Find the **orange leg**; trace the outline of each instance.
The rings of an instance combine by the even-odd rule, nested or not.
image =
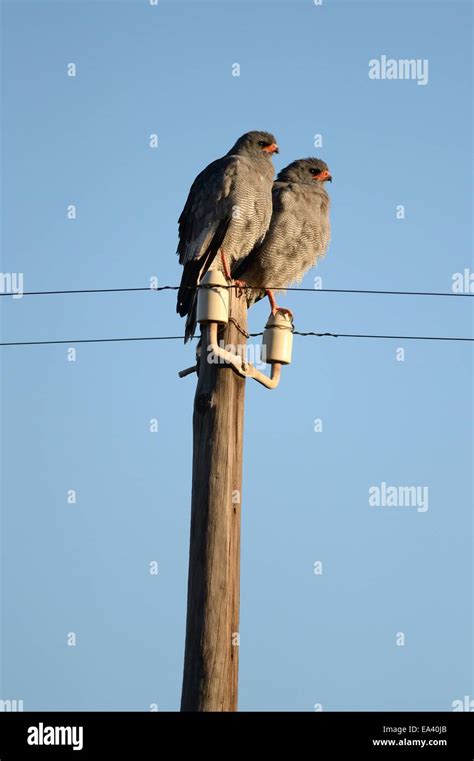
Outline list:
[[[220,256],[225,276],[228,281],[232,281],[231,273],[224,253],[221,248]],[[243,280],[235,280],[234,283],[239,288],[245,288],[246,284]]]
[[[220,254],[224,272],[225,276],[228,281],[231,281],[232,279],[228,264],[225,255],[223,251],[221,250]]]
[[[276,303],[274,295],[272,289],[266,289],[265,292],[270,302],[271,307],[271,311],[274,316],[279,312],[286,314],[291,318],[293,318],[293,314],[291,310],[286,308],[279,307]]]

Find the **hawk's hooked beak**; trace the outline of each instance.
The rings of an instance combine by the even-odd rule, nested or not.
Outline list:
[[[271,145],[263,147],[263,151],[270,154],[279,153],[279,149],[277,144],[276,143],[272,143]]]
[[[328,181],[332,183],[332,177],[329,171],[328,170],[324,170],[318,175],[314,178],[322,182]]]

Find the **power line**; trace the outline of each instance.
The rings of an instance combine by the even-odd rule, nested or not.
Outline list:
[[[249,285],[241,286],[233,284],[218,286],[224,288],[239,288],[243,290],[261,290],[265,289],[276,290],[282,290],[290,292],[305,292],[316,293],[320,292],[362,294],[418,296],[447,297],[473,297],[474,293],[462,293],[419,291],[376,290],[368,289],[320,288],[308,288],[290,287],[283,289],[277,286],[253,286]],[[164,285],[166,286],[149,287],[102,288],[35,291],[23,292],[20,296],[86,294],[103,293],[139,292],[148,291],[156,292],[169,290],[177,291],[181,286]],[[196,286],[182,286],[188,290],[213,287],[209,285],[200,285]],[[17,295],[10,292],[1,292],[0,296],[10,296]]]
[[[185,336],[146,336],[144,337],[124,337],[108,338],[86,339],[62,340],[31,341],[9,342],[1,342],[0,347],[5,346],[22,346],[45,345],[70,344],[85,343],[96,343],[146,341],[175,340],[183,340]]]
[[[431,336],[418,336],[396,335],[387,335],[357,334],[353,334],[304,332],[299,332],[295,331],[294,334],[305,337],[310,336],[325,337],[327,336],[337,338],[341,337],[348,338],[388,339],[407,340],[426,340],[449,341],[461,341],[474,342],[474,338],[470,337]],[[255,335],[263,335],[261,333]]]
[[[85,289],[48,290],[44,291],[36,291],[24,292],[18,295],[24,296],[45,295],[77,294],[96,293],[110,293],[123,292],[148,291],[172,289],[171,287],[165,286],[158,288],[153,288],[149,287],[119,288],[107,288]],[[17,295],[16,293],[8,292],[1,292],[0,296],[10,296]]]
[[[441,292],[426,292],[404,291],[373,290],[367,289],[324,289],[296,288],[298,287],[283,289],[290,291],[313,292],[324,291],[322,292],[343,293],[368,294],[395,295],[424,296],[447,297],[451,297],[466,296],[470,297],[474,296],[474,293],[463,293]],[[275,288],[271,290],[279,290]]]
[[[122,342],[157,341],[176,340],[183,340],[185,336],[142,336],[136,337],[95,338],[62,340],[30,341],[0,342],[0,347],[13,346],[56,345],[66,344]],[[371,339],[398,340],[418,340],[441,341],[451,341],[474,342],[474,338],[470,337],[434,336],[385,335],[377,334],[358,334],[305,332],[294,331],[294,335],[305,337],[359,338]],[[250,333],[248,337],[258,337],[263,335],[263,331],[256,333]]]

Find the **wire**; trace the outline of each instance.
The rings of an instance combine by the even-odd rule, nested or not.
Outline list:
[[[41,295],[75,294],[92,293],[106,293],[125,292],[142,291],[163,290],[171,288],[169,287],[165,286],[160,288],[143,287],[129,288],[109,288],[87,289],[52,290],[24,292],[18,295],[24,296]],[[0,296],[10,296],[17,295],[16,293],[8,292],[1,292]]]
[[[316,293],[321,292],[388,295],[430,296],[435,297],[473,297],[474,293],[430,292],[382,290],[360,289],[308,288],[290,287],[283,289],[277,286],[253,286],[249,285],[241,286],[233,284],[229,284],[218,287],[232,289],[233,288],[262,290],[266,289],[273,290],[282,290],[292,292],[307,292]],[[168,290],[177,291],[181,286],[176,286],[165,285],[165,286],[150,287],[110,288],[54,290],[22,292],[21,296],[77,294],[134,292],[153,291],[163,291]],[[191,290],[202,288],[209,288],[214,286],[208,285],[199,285],[195,286],[182,286],[184,288]],[[10,292],[1,292],[0,296],[10,296],[17,295]]]
[[[295,334],[305,337],[310,336],[324,337],[328,336],[336,338],[340,337],[351,338],[385,339],[408,340],[428,340],[451,341],[461,341],[474,342],[474,338],[470,337],[431,336],[417,336],[395,335],[387,335],[355,334],[342,334],[306,332],[295,332]]]
[[[0,347],[5,346],[21,346],[44,345],[69,344],[86,343],[126,342],[141,341],[177,340],[183,340],[185,336],[146,336],[144,337],[125,337],[109,338],[87,339],[61,340],[32,341],[16,342],[1,342]]]
[[[313,292],[324,291],[322,292],[345,293],[368,294],[395,295],[426,296],[445,297],[469,296],[470,297],[474,296],[474,293],[463,293],[441,292],[424,292],[402,291],[371,290],[369,289],[335,289],[297,288],[298,287],[283,289],[290,291]],[[277,290],[276,288],[271,290]]]
[[[52,345],[65,344],[92,343],[123,342],[153,341],[176,340],[183,340],[185,336],[145,336],[141,337],[125,337],[59,340],[33,341],[5,342],[0,342],[0,347],[14,346]],[[376,339],[413,340],[451,341],[474,342],[474,338],[468,337],[434,336],[424,336],[357,334],[304,332],[294,331],[294,335],[305,337],[359,338]],[[263,332],[249,334],[250,337],[255,337],[262,336]]]

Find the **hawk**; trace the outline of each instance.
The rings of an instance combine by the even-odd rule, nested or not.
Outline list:
[[[247,302],[249,307],[267,294],[274,315],[279,310],[291,315],[291,311],[277,306],[272,289],[281,290],[302,279],[305,274],[326,252],[330,240],[329,197],[324,187],[325,181],[333,181],[327,164],[318,158],[307,158],[294,161],[279,173],[273,185],[273,210],[271,222],[264,240],[255,246],[251,253],[232,269],[232,276],[256,288],[247,289]]]
[[[177,252],[181,263],[184,267],[177,300],[177,312],[182,316],[186,315],[185,342],[194,335],[196,321],[196,288],[205,273],[211,268],[221,269],[229,281],[233,269],[262,241],[270,224],[272,209],[272,189],[274,174],[272,155],[279,152],[275,137],[268,132],[252,131],[241,136],[225,156],[212,162],[197,176],[192,185],[184,208],[179,218],[179,240]]]

